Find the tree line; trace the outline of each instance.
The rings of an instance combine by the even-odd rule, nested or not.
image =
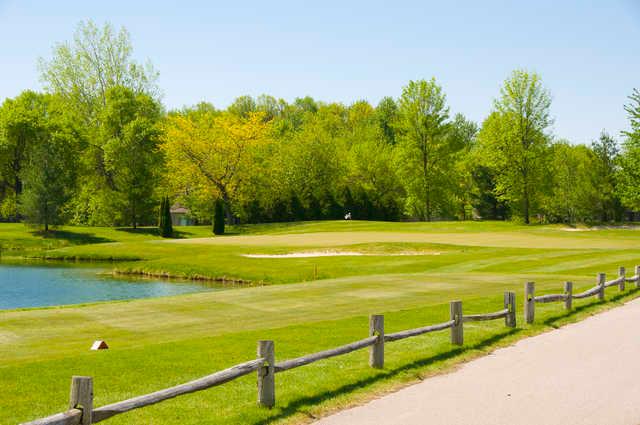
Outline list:
[[[161,103],[155,68],[133,61],[131,42],[127,30],[81,22],[73,41],[55,45],[51,59],[38,63],[45,88],[43,93],[27,90],[0,106],[0,219],[7,221],[22,220],[45,227],[66,223],[90,225],[133,226],[157,224],[160,204],[166,222],[166,204],[180,203],[189,209],[191,217],[201,223],[210,223],[217,208],[230,224],[342,218],[347,213],[362,220],[510,219],[528,222],[607,222],[624,220],[627,212],[640,210],[640,92],[634,88],[625,107],[630,129],[621,134],[622,145],[604,131],[589,146],[556,139],[551,132],[551,96],[537,73],[517,69],[505,80],[488,117],[479,125],[449,109],[445,92],[435,79],[410,81],[397,98],[385,97],[374,105],[364,100],[349,104],[321,102],[306,96],[290,102],[270,96],[240,96],[224,110],[206,102],[167,112]]]

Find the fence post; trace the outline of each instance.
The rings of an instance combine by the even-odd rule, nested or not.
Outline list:
[[[369,364],[371,367],[380,369],[384,367],[384,315],[370,315],[369,322],[369,335],[378,337],[377,341],[372,345],[370,347]]]
[[[573,285],[571,281],[568,281],[564,283],[564,292],[566,297],[565,300],[565,310],[571,310],[572,308],[572,293]]]
[[[598,273],[598,286],[600,287],[600,291],[598,293],[598,300],[604,300],[605,298],[605,290],[606,274],[604,273]]]
[[[271,340],[262,340],[258,341],[257,354],[258,358],[264,358],[265,362],[262,367],[258,368],[257,372],[258,388],[258,405],[271,408],[275,405],[275,363],[274,342]]]
[[[513,292],[504,292],[504,307],[509,310],[509,314],[505,318],[505,326],[514,328],[516,325],[516,314],[515,293]]]
[[[624,291],[625,289],[625,284],[626,272],[625,267],[621,266],[620,266],[618,270],[618,275],[620,279],[619,288],[620,291]]]
[[[535,282],[526,282],[525,287],[525,293],[524,308],[525,320],[527,324],[532,324],[534,320],[535,312],[535,299],[534,301],[535,293]]]
[[[463,322],[462,301],[450,301],[450,320],[455,321],[451,328],[451,343],[455,345],[463,345],[464,338],[463,337]]]
[[[72,378],[70,392],[69,409],[77,408],[82,410],[81,420],[80,424],[84,425],[88,425],[92,424],[93,396],[93,385],[91,377],[83,376],[73,376]]]
[[[636,288],[640,288],[640,266],[638,265],[636,265],[635,268],[635,273],[636,279],[635,284],[636,282]]]

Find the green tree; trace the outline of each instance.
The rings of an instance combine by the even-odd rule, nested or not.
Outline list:
[[[215,203],[214,218],[213,233],[216,235],[223,235],[225,231],[225,212],[224,201],[221,199],[217,199]]]
[[[35,106],[39,114],[36,121],[32,121],[33,131],[27,151],[27,163],[20,173],[25,188],[19,197],[19,210],[27,223],[42,225],[46,233],[51,225],[58,225],[64,222],[64,207],[72,194],[72,190],[75,177],[75,148],[74,144],[78,137],[74,127],[73,119],[68,116],[64,107],[51,96],[38,95],[34,100]]]
[[[167,166],[167,179],[173,193],[180,194],[181,201],[188,201],[198,198],[201,205],[220,197],[223,201],[229,224],[234,222],[240,207],[245,200],[251,176],[259,174],[259,163],[256,159],[256,152],[261,146],[270,142],[270,124],[264,121],[263,113],[252,113],[245,119],[227,112],[220,114],[210,112],[196,113],[177,113],[169,115],[165,121],[162,146]]]
[[[0,201],[0,216],[11,219],[16,219],[18,215],[17,202],[23,190],[23,173],[28,161],[28,154],[34,144],[38,142],[42,132],[45,97],[35,92],[28,90],[23,92],[14,99],[6,99],[0,108],[0,185],[2,197]]]
[[[455,209],[450,212],[465,220],[473,218],[474,202],[478,189],[473,177],[473,170],[476,160],[473,155],[475,147],[476,139],[478,128],[476,123],[467,119],[463,114],[457,113],[451,123],[450,132],[451,144],[455,153],[450,160],[451,166],[449,171],[450,179],[456,183],[451,189],[452,206]]]
[[[398,125],[400,144],[398,148],[398,168],[407,196],[407,206],[411,214],[430,221],[438,214],[444,213],[448,207],[450,183],[448,176],[451,156],[455,151],[454,139],[450,136],[449,109],[446,105],[446,97],[441,88],[434,79],[429,80],[412,81],[404,87],[399,103],[399,116]]]
[[[100,135],[102,139],[107,186],[104,192],[107,196],[104,202],[112,213],[115,224],[128,223],[135,229],[138,224],[151,222],[156,203],[154,190],[158,183],[162,157],[159,149],[160,133],[158,124],[161,112],[160,107],[152,98],[144,94],[136,94],[132,90],[122,87],[112,87],[107,91],[105,107],[101,115],[102,125]]]
[[[159,222],[158,226],[160,235],[165,238],[173,237],[173,232],[171,215],[170,210],[171,206],[170,203],[169,198],[170,197],[166,196],[162,198],[159,215]]]
[[[248,95],[244,95],[239,97],[234,100],[232,104],[228,107],[227,111],[238,116],[241,118],[248,118],[251,113],[255,113],[258,110],[256,102],[254,98]]]
[[[381,99],[376,108],[376,113],[379,127],[382,132],[385,141],[391,145],[395,145],[396,141],[396,131],[398,116],[398,106],[394,99],[388,96]]]
[[[595,155],[595,160],[593,165],[594,183],[597,195],[595,202],[596,202],[600,221],[607,221],[614,220],[621,215],[620,204],[616,194],[616,182],[615,178],[619,153],[619,149],[615,140],[607,133],[603,131],[597,140],[592,142],[591,147]]]
[[[158,74],[149,62],[143,65],[131,59],[133,50],[128,32],[123,26],[117,33],[109,22],[99,28],[92,20],[80,22],[77,28],[72,42],[57,43],[54,47],[51,60],[40,59],[39,64],[42,79],[48,90],[59,94],[72,103],[74,107],[89,121],[96,119],[107,102],[107,93],[110,87],[125,87],[137,94],[144,93],[157,99],[159,92],[157,84]]]
[[[545,131],[551,123],[549,112],[551,101],[550,93],[543,87],[539,74],[516,69],[505,82],[500,92],[500,96],[494,103],[494,111],[485,121],[479,134],[479,142],[482,146],[487,165],[491,167],[496,178],[496,194],[508,203],[512,211],[522,217],[525,223],[529,223],[532,209],[540,199],[545,167],[545,158],[549,139]]]
[[[129,34],[125,28],[121,28],[117,31],[109,24],[98,26],[90,20],[79,24],[72,41],[54,45],[52,57],[48,60],[40,59],[39,66],[42,80],[47,90],[62,97],[67,104],[68,108],[78,114],[79,120],[83,125],[83,144],[79,149],[81,179],[83,183],[75,194],[72,208],[74,222],[101,225],[113,224],[113,214],[108,210],[112,207],[109,203],[111,192],[114,188],[113,172],[108,162],[104,135],[109,131],[103,128],[104,109],[108,107],[108,94],[112,88],[125,88],[137,95],[146,95],[157,101],[159,97],[159,90],[156,83],[158,75],[149,62],[141,64],[132,59],[133,50]]]
[[[619,160],[620,169],[617,173],[617,192],[623,206],[634,211],[640,211],[640,107],[640,92],[635,88],[629,98],[630,102],[625,107],[631,127],[629,131],[624,131],[623,134],[626,138],[623,144],[623,148]]]
[[[592,221],[597,212],[596,203],[598,192],[593,171],[596,160],[596,156],[591,149],[583,145],[572,146],[566,140],[551,145],[549,167],[550,189],[543,199],[543,209],[549,221],[571,223]]]

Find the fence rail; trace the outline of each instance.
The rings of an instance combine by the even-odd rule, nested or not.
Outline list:
[[[386,342],[391,342],[399,340],[432,332],[448,329],[452,327],[455,323],[455,320],[450,320],[450,321],[439,324],[422,327],[403,331],[385,335],[384,340]]]
[[[506,317],[509,313],[509,309],[505,309],[495,312],[491,313],[468,315],[463,316],[463,322],[485,321],[492,320],[500,319]]]
[[[258,341],[257,358],[186,383],[97,408],[93,409],[93,382],[91,377],[72,376],[69,407],[65,412],[28,422],[22,425],[87,425],[103,421],[119,414],[167,400],[182,395],[203,390],[229,382],[253,372],[257,372],[258,404],[265,407],[275,406],[275,374],[296,368],[325,359],[342,355],[369,347],[369,365],[374,368],[384,368],[384,344],[433,332],[450,329],[452,345],[464,345],[464,323],[471,322],[505,319],[505,327],[516,327],[516,305],[514,292],[504,292],[504,309],[495,312],[463,315],[462,301],[451,301],[450,306],[450,321],[401,331],[384,335],[384,315],[371,315],[369,323],[369,337],[344,345],[276,363],[274,342],[269,340]],[[565,309],[572,309],[572,300],[598,295],[599,299],[604,299],[604,288],[616,285],[623,291],[625,282],[636,282],[636,288],[640,288],[640,266],[636,266],[635,276],[626,278],[624,266],[619,268],[618,278],[607,282],[604,273],[598,273],[597,286],[578,294],[572,294],[573,282],[565,282],[564,293],[535,296],[535,283],[527,282],[525,286],[524,315],[527,323],[534,323],[535,303],[565,302]]]
[[[605,273],[598,273],[596,286],[577,294],[573,294],[573,282],[564,282],[564,294],[548,294],[539,296],[535,296],[535,286],[534,282],[527,282],[525,285],[525,298],[524,303],[525,319],[526,323],[530,324],[534,322],[535,314],[535,303],[565,302],[565,310],[572,310],[572,300],[577,299],[585,299],[593,296],[597,296],[599,300],[604,300],[605,292],[605,288],[613,286],[618,286],[620,292],[625,291],[625,282],[635,282],[636,288],[640,288],[640,266],[636,266],[634,276],[630,277],[626,277],[626,272],[625,267],[618,267],[618,278],[607,281]]]
[[[275,365],[275,372],[277,373],[292,369],[312,363],[321,360],[349,353],[375,344],[378,340],[378,336],[372,336],[361,340],[332,349],[326,350],[308,355],[293,359],[284,361]]]

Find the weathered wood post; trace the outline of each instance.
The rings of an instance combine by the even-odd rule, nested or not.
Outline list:
[[[524,312],[526,324],[530,324],[534,322],[535,312],[535,282],[526,282],[525,287]]]
[[[505,315],[505,326],[514,328],[516,325],[516,314],[515,293],[513,292],[504,292],[504,307],[510,311],[506,317]]]
[[[573,285],[571,281],[568,281],[564,283],[564,293],[566,297],[565,300],[565,310],[571,310],[572,308],[572,299]]]
[[[620,266],[618,270],[618,275],[620,280],[619,285],[619,289],[620,291],[624,291],[625,289],[625,284],[626,272],[625,267],[621,266]]]
[[[376,343],[370,346],[369,364],[371,367],[380,369],[384,367],[384,315],[370,315],[369,326],[369,336],[378,336]]]
[[[605,290],[606,274],[604,273],[598,273],[598,286],[600,287],[600,291],[598,293],[598,300],[604,300],[605,298]]]
[[[635,268],[636,284],[636,288],[640,288],[640,265],[636,265]]]
[[[450,301],[450,320],[455,321],[451,328],[451,343],[455,345],[463,345],[464,338],[463,335],[463,322],[462,301]]]
[[[92,424],[93,398],[93,385],[91,377],[83,376],[73,376],[72,378],[70,392],[69,409],[78,409],[82,410],[81,420],[80,424],[84,425],[88,425]]]
[[[264,358],[265,362],[262,367],[258,368],[257,372],[258,390],[258,405],[270,408],[275,405],[275,363],[274,342],[271,340],[262,340],[258,341],[257,354],[258,358]]]

